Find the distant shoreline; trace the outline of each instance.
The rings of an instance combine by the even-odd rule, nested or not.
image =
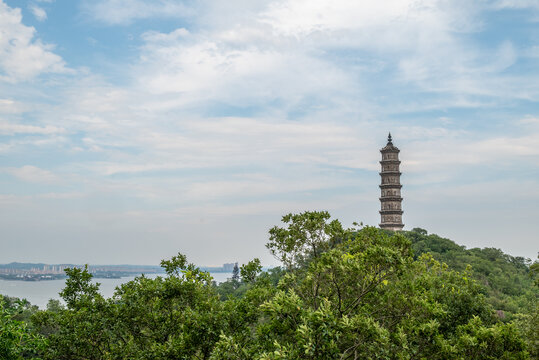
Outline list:
[[[0,279],[11,281],[29,281],[27,282],[58,280],[62,280],[66,279],[65,269],[74,267],[81,268],[87,266],[94,279],[119,279],[131,276],[137,276],[141,274],[165,274],[164,269],[159,266],[149,265],[131,265],[127,264],[117,265],[86,265],[62,264],[25,263],[12,262],[8,264],[0,264]],[[200,270],[212,273],[232,273],[230,266],[225,265],[221,267],[214,267],[206,266],[200,267]]]

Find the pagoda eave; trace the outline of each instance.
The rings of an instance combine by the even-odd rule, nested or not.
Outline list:
[[[382,184],[378,186],[382,189],[401,189],[402,187],[402,185],[400,184]]]
[[[400,165],[401,161],[400,160],[390,159],[387,159],[379,161],[380,164],[396,164]]]
[[[398,153],[401,151],[398,148],[392,145],[391,146],[387,146],[381,149],[380,152],[385,153]]]

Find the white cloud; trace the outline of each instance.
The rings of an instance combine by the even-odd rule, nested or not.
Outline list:
[[[64,193],[45,193],[36,195],[36,197],[41,199],[62,200],[68,200],[84,198],[87,194],[80,192],[68,192]]]
[[[53,72],[58,73],[64,73],[68,71],[62,58],[52,52],[52,46],[43,44],[39,39],[35,39],[35,28],[26,26],[22,22],[22,16],[19,8],[11,8],[2,1],[0,4],[0,33],[3,35],[0,38],[0,80],[11,82],[15,82],[29,79],[43,73]]]
[[[539,130],[539,117],[527,116],[517,122],[520,125],[527,126],[532,128],[535,127],[536,127],[537,130]]]
[[[91,0],[84,2],[84,9],[93,19],[112,25],[126,25],[135,20],[150,18],[182,18],[190,16],[194,14],[193,9],[185,5],[183,1],[167,0],[154,0],[150,2],[141,0]]]
[[[523,51],[523,55],[528,57],[535,58],[539,58],[539,45],[534,45],[529,47]]]
[[[539,87],[533,77],[502,73],[516,63],[519,55],[511,41],[503,40],[495,50],[477,48],[462,40],[462,34],[480,31],[483,27],[483,18],[479,15],[483,5],[465,1],[451,2],[440,1],[392,0],[390,4],[373,1],[282,1],[256,2],[247,6],[241,1],[227,3],[227,8],[211,2],[205,3],[202,11],[210,19],[222,18],[216,25],[205,19],[203,30],[193,32],[180,28],[169,33],[149,32],[142,36],[145,43],[141,50],[141,62],[132,68],[141,88],[156,94],[177,93],[177,97],[160,101],[161,106],[176,107],[196,103],[214,101],[243,106],[251,105],[262,106],[278,99],[288,105],[294,105],[309,96],[318,96],[326,100],[360,101],[363,108],[372,106],[362,99],[362,90],[370,86],[363,74],[379,73],[380,82],[392,86],[412,86],[411,90],[449,95],[440,106],[473,107],[481,106],[485,103],[473,97],[511,98],[532,100],[539,96]],[[422,107],[431,106],[437,102],[418,101]],[[339,56],[340,51],[348,55],[344,59]],[[245,15],[238,18],[236,12]]]
[[[53,126],[48,125],[43,127],[32,125],[14,124],[0,121],[0,134],[4,135],[27,134],[40,134],[47,135],[61,133],[65,132],[65,130],[61,128]]]
[[[330,1],[320,0],[282,0],[272,2],[266,11],[260,15],[260,20],[271,25],[274,30],[287,36],[302,38],[311,36],[325,44],[329,43],[368,48],[386,52],[393,52],[439,42],[448,43],[450,32],[465,32],[474,31],[481,25],[474,21],[475,9],[464,1],[459,1],[454,4],[441,1],[393,0],[381,2],[374,0],[355,2],[343,0]]]
[[[17,114],[23,112],[25,109],[25,105],[22,103],[18,101],[11,99],[5,99],[0,98],[0,113],[3,114]]]
[[[437,134],[428,128],[416,128],[409,135],[404,127],[397,129],[396,133],[408,137],[406,151],[403,155],[406,173],[412,175],[414,184],[425,184],[441,182],[450,183],[457,178],[461,177],[463,172],[478,173],[482,171],[505,171],[505,178],[512,178],[512,171],[528,167],[535,168],[539,166],[539,149],[537,145],[539,141],[539,130],[536,119],[528,117],[522,120],[514,121],[506,126],[512,130],[502,135],[479,136],[476,132],[453,131],[442,131]]]
[[[162,33],[155,31],[150,31],[146,32],[141,35],[142,39],[147,42],[161,42],[166,43],[178,40],[178,39],[186,37],[190,34],[188,30],[184,28],[179,28],[169,33]]]
[[[512,43],[509,41],[504,41],[498,48],[494,57],[495,61],[491,64],[487,70],[493,72],[497,72],[502,71],[513,65],[517,59],[517,54]]]
[[[486,25],[483,17],[485,4],[466,1],[419,1],[415,0],[369,1],[351,2],[346,0],[340,1],[307,0],[295,1],[282,0],[273,2],[259,16],[260,21],[270,25],[274,34],[293,39],[310,55],[337,49],[348,51],[357,51],[355,61],[360,61],[366,53],[377,58],[383,69],[398,70],[390,75],[393,79],[381,79],[390,83],[414,85],[421,92],[434,92],[459,96],[461,98],[452,100],[452,105],[457,107],[461,103],[473,104],[471,96],[483,96],[500,98],[537,99],[539,92],[535,76],[509,75],[502,72],[518,61],[518,53],[510,40],[503,39],[496,50],[481,49],[471,45],[462,34],[482,31]],[[361,74],[362,70],[370,73],[373,68],[364,69],[352,68],[348,70]],[[341,59],[325,56],[326,60],[337,62]]]
[[[530,8],[539,10],[539,4],[537,1],[533,0],[496,0],[492,2],[492,6],[497,9],[511,8],[514,9],[525,9]]]
[[[476,107],[485,103],[466,99],[466,94],[494,95],[499,91],[521,83],[513,79],[506,79],[507,86],[491,86],[500,80],[495,75],[515,63],[516,51],[512,42],[504,41],[491,53],[492,63],[479,64],[480,52],[460,43],[455,35],[456,31],[477,31],[472,24],[476,12],[464,4],[460,9],[441,2],[430,5],[419,2],[396,1],[387,9],[376,2],[281,2],[254,6],[255,15],[239,23],[193,31],[179,28],[169,33],[143,32],[140,62],[130,69],[135,87],[120,87],[83,80],[65,90],[66,106],[56,110],[49,121],[55,124],[42,127],[3,124],[3,133],[50,133],[64,129],[85,134],[76,146],[79,151],[101,152],[109,157],[106,161],[97,161],[88,167],[101,175],[130,174],[166,170],[239,166],[258,162],[341,166],[351,169],[378,169],[375,136],[385,131],[384,121],[371,121],[381,114],[443,109],[451,106]],[[384,108],[371,101],[362,74],[371,70],[342,64],[338,56],[329,56],[333,46],[343,45],[342,38],[357,39],[344,42],[355,49],[372,50],[384,61],[399,52],[401,81],[420,83],[425,92],[459,92],[460,98],[438,99],[414,103],[403,100],[404,105]],[[449,131],[442,127],[424,126],[413,128],[406,124],[398,130],[413,142],[415,131],[428,131],[430,136],[446,137],[446,142],[439,142],[447,155],[440,161],[422,154],[424,147],[410,148],[410,171],[420,171],[438,164],[457,164],[464,152],[474,148],[464,162],[471,164],[494,159],[492,150],[535,142],[534,136],[493,137],[479,142],[470,134]],[[206,110],[223,106],[257,107],[258,113],[232,117],[205,115]],[[535,154],[527,146],[500,152],[508,159],[523,153]],[[287,115],[297,107],[306,112],[291,122]],[[380,82],[388,88],[394,85],[394,79],[381,77]],[[95,3],[110,6],[127,5],[124,1]],[[487,81],[474,73],[488,74],[494,79]],[[462,149],[462,153],[453,153],[452,148]],[[160,2],[164,6],[172,2]]]
[[[304,36],[318,32],[335,31],[377,27],[381,25],[386,25],[406,15],[412,2],[399,0],[382,2],[374,1],[351,2],[347,1],[338,1],[308,0],[292,1],[286,0],[271,3],[268,10],[262,15],[262,19],[283,34],[291,36]]]
[[[14,176],[20,180],[27,182],[34,183],[55,183],[59,181],[58,177],[50,171],[34,166],[30,165],[26,165],[19,168],[4,168],[4,171]]]
[[[158,37],[153,33],[152,36],[146,36],[147,42],[143,50],[142,63],[133,70],[141,74],[138,78],[140,85],[155,94],[174,93],[183,94],[176,100],[183,104],[202,101],[220,101],[246,106],[254,103],[263,104],[278,98],[287,101],[294,101],[308,94],[322,96],[327,92],[355,91],[354,82],[349,81],[347,75],[332,64],[306,55],[299,51],[276,49],[265,49],[254,46],[246,48],[231,47],[222,42],[198,37],[186,40],[182,37],[178,41],[172,42],[152,41]]]
[[[137,174],[135,173],[180,169],[188,169],[240,167],[258,164],[265,168],[280,164],[306,165],[323,164],[330,166],[344,166],[354,168],[372,168],[376,155],[374,151],[370,157],[366,153],[369,141],[359,139],[359,135],[356,128],[327,122],[323,123],[290,123],[273,119],[228,118],[208,119],[192,118],[176,123],[177,128],[173,130],[154,126],[150,129],[146,129],[143,124],[129,133],[129,138],[115,138],[116,141],[126,141],[129,146],[135,146],[145,150],[140,156],[121,157],[119,161],[109,161],[98,164],[94,171],[108,175],[121,173]],[[95,134],[98,139],[87,139],[87,145],[106,147],[111,145],[106,138]],[[107,133],[113,130],[116,135],[116,129],[109,129]],[[121,129],[117,137],[121,137]]]
[[[34,4],[29,7],[29,8],[32,13],[38,21],[43,21],[47,19],[47,15],[46,11],[42,8]]]
[[[352,46],[356,48],[374,48],[387,53],[414,50],[418,39],[441,48],[454,47],[447,31],[455,29],[446,24],[462,17],[462,13],[448,18],[447,12],[432,8],[413,7],[413,2],[396,1],[394,6],[383,6],[376,2],[298,2],[269,3],[269,9],[257,8],[259,12],[232,25],[224,26],[197,34],[190,34],[182,28],[168,34],[148,33],[142,37],[147,42],[143,49],[141,65],[135,68],[142,86],[149,86],[154,93],[179,92],[184,101],[199,100],[203,96],[205,100],[236,101],[244,104],[258,98],[268,101],[277,97],[284,99],[297,99],[309,94],[356,92],[360,83],[356,78],[361,75],[357,68],[347,68],[335,58],[324,56],[324,48],[334,46]]]

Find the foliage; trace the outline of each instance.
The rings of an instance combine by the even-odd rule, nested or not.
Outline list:
[[[232,275],[231,280],[235,288],[237,288],[239,285],[240,277],[240,273],[237,261],[234,265]]]
[[[137,359],[208,358],[214,343],[218,340],[224,319],[222,310],[223,306],[211,285],[211,278],[209,274],[201,271],[192,264],[188,264],[184,255],[178,255],[162,263],[168,277],[152,279],[142,276],[119,287],[111,299],[105,299],[98,293],[98,285],[90,283],[91,276],[86,269],[71,269],[67,271],[69,277],[61,294],[67,305],[67,309],[60,309],[55,312],[47,311],[36,316],[35,321],[42,329],[57,329],[49,337],[50,344],[44,356],[49,359]]]
[[[264,272],[257,258],[237,268],[236,276],[217,286],[209,274],[188,263],[185,255],[179,254],[161,263],[168,276],[152,279],[141,276],[118,287],[112,299],[103,298],[87,269],[69,269],[65,288],[61,293],[67,307],[51,302],[48,309],[34,314],[31,319],[40,335],[25,329],[44,359],[228,359],[480,359],[529,359],[537,354],[537,307],[533,300],[536,293],[526,287],[534,279],[528,278],[514,288],[506,289],[496,276],[496,268],[517,269],[519,274],[536,274],[534,265],[531,272],[525,262],[490,249],[468,251],[448,240],[429,235],[421,229],[406,233],[393,233],[370,227],[346,229],[326,212],[306,212],[283,216],[283,227],[272,227],[267,248],[286,266]],[[511,292],[523,297],[514,321],[502,321],[492,306],[492,291],[501,290],[511,300]],[[462,259],[473,260],[472,267],[438,261],[450,253]],[[485,289],[483,275],[496,284]],[[517,286],[522,286],[525,294],[519,295]],[[489,269],[485,261],[494,263]]]
[[[487,301],[497,310],[500,317],[506,321],[512,320],[517,313],[527,312],[529,307],[529,298],[534,291],[529,271],[533,271],[533,264],[530,268],[531,261],[522,257],[515,257],[505,254],[501,250],[493,248],[480,249],[476,248],[470,249],[458,245],[448,239],[442,238],[434,234],[429,235],[425,229],[416,228],[411,231],[401,233],[412,241],[412,248],[417,258],[427,252],[439,261],[445,263],[454,270],[463,271],[467,266],[471,266],[471,276],[476,280],[486,289]]]
[[[306,212],[299,214],[288,214],[282,217],[282,222],[288,225],[286,228],[274,227],[269,231],[270,237],[268,244],[266,246],[283,264],[289,268],[300,266],[309,258],[316,258],[325,251],[342,239],[344,235],[344,231],[341,224],[338,220],[328,221],[331,216],[327,211],[315,212]]]
[[[39,354],[44,348],[46,344],[46,340],[41,336],[37,334],[30,329],[26,320],[28,312],[31,307],[27,301],[4,297],[0,295],[0,359],[7,360],[32,359],[40,359]]]
[[[255,259],[251,261],[247,264],[242,266],[241,269],[241,277],[242,281],[246,283],[250,283],[254,282],[256,278],[260,273],[262,269],[262,267],[259,259],[255,257]]]
[[[535,291],[530,291],[527,297],[526,310],[524,313],[518,314],[516,322],[524,336],[528,344],[528,350],[533,358],[539,358],[539,333],[538,328],[539,330],[539,257],[530,267],[530,277],[533,281]]]
[[[214,359],[364,359],[462,358],[481,359],[528,359],[525,344],[514,325],[498,323],[484,296],[482,287],[470,277],[470,270],[455,272],[426,254],[414,260],[410,241],[400,234],[388,234],[373,228],[340,230],[339,241],[318,230],[322,236],[312,236],[314,228],[324,230],[327,217],[305,213],[299,216],[282,218],[287,228],[272,228],[273,242],[269,246],[277,257],[287,264],[289,271],[282,276],[277,292],[260,307],[262,314],[253,325],[255,329],[247,336],[222,335],[212,355]],[[317,253],[315,247],[305,244],[316,244],[316,248],[325,250]],[[339,224],[332,222],[333,227],[343,229]]]

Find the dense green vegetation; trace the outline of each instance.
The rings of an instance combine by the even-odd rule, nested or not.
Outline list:
[[[37,312],[37,307],[30,304],[26,301],[13,298],[4,297],[0,295],[0,359],[5,360],[15,360],[29,358],[36,358],[39,354],[44,352],[45,341],[44,337],[31,328],[31,316]]]
[[[434,234],[428,235],[426,230],[416,228],[409,232],[403,232],[405,236],[412,241],[412,247],[416,257],[424,253],[429,253],[437,260],[446,264],[452,269],[463,272],[467,267],[471,268],[472,277],[476,280],[485,288],[488,302],[497,310],[500,317],[507,320],[513,319],[515,314],[521,313],[528,306],[530,297],[534,295],[532,277],[530,270],[531,261],[522,257],[515,257],[505,254],[501,250],[493,248],[474,248],[468,250],[448,239],[442,238]]]
[[[103,298],[87,269],[70,269],[62,296],[66,307],[52,301],[46,311],[36,311],[21,303],[1,303],[0,343],[2,359],[40,358],[45,359],[393,359],[532,359],[538,356],[538,309],[537,305],[539,264],[506,255],[495,249],[467,249],[418,228],[410,232],[393,233],[370,227],[346,229],[326,212],[307,212],[283,216],[283,226],[270,229],[267,247],[282,263],[283,267],[263,272],[258,258],[240,267],[229,281],[216,286],[209,274],[189,263],[182,253],[161,263],[168,275],[152,279],[142,276],[119,287],[111,299]]]

